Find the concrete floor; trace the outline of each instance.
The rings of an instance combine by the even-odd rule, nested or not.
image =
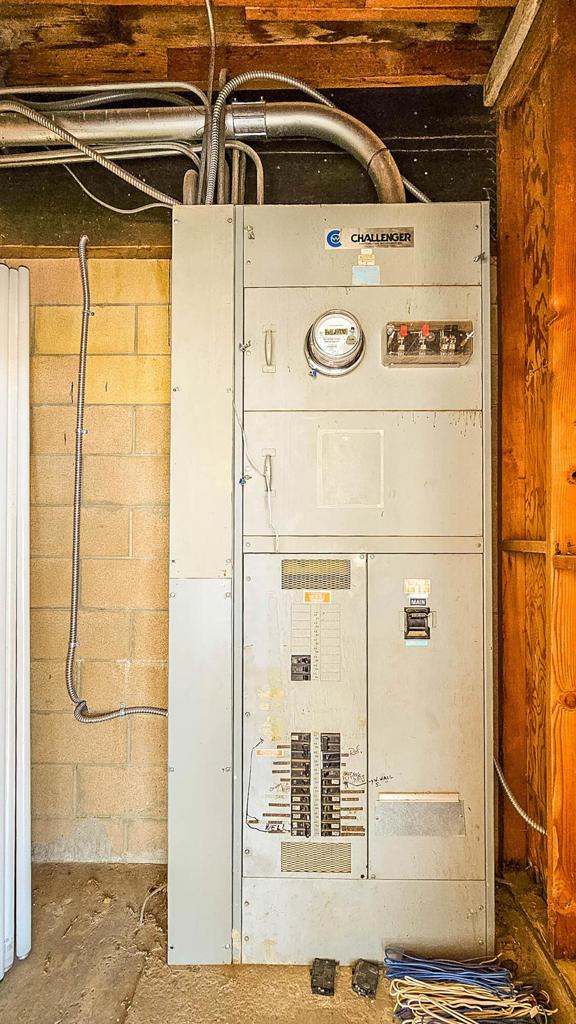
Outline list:
[[[311,996],[308,968],[247,966],[170,968],[165,965],[166,939],[165,895],[155,896],[147,905],[144,924],[139,926],[140,905],[150,889],[164,881],[164,870],[156,866],[128,865],[95,865],[67,866],[43,865],[34,870],[34,946],[29,959],[15,965],[0,985],[0,1019],[7,1024],[223,1024],[363,1024],[370,1021],[387,1024],[393,1020],[385,981],[380,984],[377,999],[372,1002],[356,995],[350,986],[350,969],[339,968],[335,998]],[[499,945],[505,955],[517,960],[523,973],[539,975],[563,1010],[553,1019],[558,1024],[574,1024],[574,1007],[526,925],[526,919],[505,890],[499,905]]]

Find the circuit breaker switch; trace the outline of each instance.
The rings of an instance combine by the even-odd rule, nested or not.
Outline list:
[[[429,607],[404,607],[404,637],[406,640],[419,639],[430,639],[431,611]]]

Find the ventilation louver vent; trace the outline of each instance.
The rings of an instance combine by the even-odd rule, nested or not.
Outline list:
[[[281,842],[281,872],[286,873],[294,872],[305,873],[351,873],[351,843],[323,843]]]
[[[337,590],[350,589],[350,559],[282,559],[282,589],[331,590]]]

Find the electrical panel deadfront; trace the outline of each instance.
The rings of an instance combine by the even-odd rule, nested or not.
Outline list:
[[[309,207],[178,207],[174,222],[172,381],[169,787],[169,958],[172,963],[307,963],[317,956],[345,962],[381,959],[386,944],[428,953],[476,956],[491,953],[493,941],[491,710],[488,211],[484,203]],[[408,241],[401,246],[365,241],[394,237],[401,229]]]

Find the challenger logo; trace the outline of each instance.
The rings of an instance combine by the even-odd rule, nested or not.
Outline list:
[[[377,229],[364,228],[348,229],[329,229],[325,237],[325,249],[351,249],[381,247],[414,247],[414,227],[393,227]]]

